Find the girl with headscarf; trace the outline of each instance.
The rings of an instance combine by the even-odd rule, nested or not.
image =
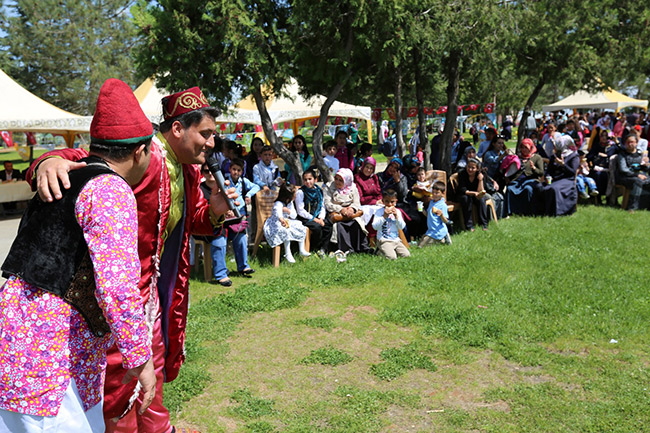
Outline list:
[[[354,177],[350,169],[343,168],[338,170],[333,181],[327,184],[324,194],[324,204],[330,221],[334,223],[338,248],[336,252],[338,261],[344,261],[346,255],[350,252],[368,252],[369,250],[366,227],[363,220],[359,193],[354,181]]]
[[[375,173],[376,165],[376,160],[372,157],[368,157],[364,159],[359,172],[355,175],[354,180],[359,192],[361,205],[375,205],[382,200],[382,192],[380,183],[378,177]]]
[[[554,152],[550,159],[546,174],[546,180],[551,182],[543,187],[543,193],[545,210],[545,214],[549,216],[556,216],[567,215],[573,213],[577,204],[578,195],[575,183],[575,178],[580,162],[578,152],[572,149],[575,145],[572,138],[566,134],[554,143]]]
[[[458,182],[455,191],[457,200],[461,203],[465,226],[469,230],[474,231],[473,208],[476,207],[478,211],[478,222],[485,231],[488,227],[489,219],[486,201],[488,197],[485,190],[483,181],[485,176],[481,170],[481,164],[478,159],[472,158],[468,160],[465,170],[458,173]]]
[[[539,195],[542,189],[541,179],[544,174],[544,163],[543,159],[537,152],[537,148],[531,139],[527,138],[522,141],[519,149],[520,153],[521,166],[508,185],[505,204],[507,214],[535,215],[541,210],[536,207]]]

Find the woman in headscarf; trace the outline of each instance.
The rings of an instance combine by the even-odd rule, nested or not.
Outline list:
[[[401,159],[395,156],[389,163],[385,170],[378,177],[381,186],[381,190],[384,191],[390,189],[395,190],[398,195],[398,208],[405,204],[408,192],[408,186],[406,177],[401,172],[401,170],[403,163]]]
[[[537,214],[540,210],[535,205],[539,202],[538,198],[542,188],[541,180],[544,173],[544,165],[543,158],[537,152],[537,148],[531,139],[527,138],[521,141],[520,150],[520,156],[521,164],[520,168],[514,176],[512,181],[508,185],[506,196],[506,210],[508,215],[512,214],[531,215]]]
[[[324,193],[324,203],[329,219],[334,225],[338,247],[336,254],[338,261],[344,261],[348,252],[368,252],[369,248],[365,224],[362,218],[362,213],[359,194],[351,169],[343,168],[338,170],[333,181],[327,184]]]
[[[576,174],[580,163],[580,159],[577,151],[572,150],[575,146],[573,140],[570,136],[566,135],[554,143],[554,151],[546,171],[546,180],[550,182],[543,189],[545,212],[546,216],[559,216],[574,213],[577,202],[578,196],[575,180]]]
[[[376,165],[376,160],[371,156],[364,159],[359,171],[354,178],[356,184],[359,192],[361,205],[376,205],[377,203],[381,203],[382,198],[381,187],[378,177],[375,173]]]

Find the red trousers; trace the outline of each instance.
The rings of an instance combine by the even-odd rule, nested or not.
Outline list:
[[[122,366],[122,358],[115,344],[107,351],[107,368],[106,372],[104,404],[103,408],[107,433],[170,433],[172,429],[169,418],[169,412],[163,405],[163,371],[165,350],[162,337],[160,317],[154,321],[152,344],[153,358],[157,381],[155,398],[150,406],[142,416],[138,414],[141,404],[141,397],[140,395],[130,410],[117,424],[110,419],[120,416],[128,406],[128,402],[133,393],[136,381],[123,385],[121,381],[126,373]]]

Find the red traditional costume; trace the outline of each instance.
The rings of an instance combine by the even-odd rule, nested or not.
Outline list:
[[[120,382],[124,376],[119,352],[114,346],[108,351],[104,404],[107,431],[128,432],[166,433],[172,431],[167,410],[162,404],[163,384],[176,378],[185,357],[184,351],[185,331],[188,307],[190,266],[189,259],[189,242],[191,234],[214,235],[215,226],[211,220],[209,206],[200,189],[201,178],[199,166],[178,163],[171,148],[160,132],[153,138],[151,161],[143,179],[133,187],[138,209],[138,250],[142,271],[139,287],[144,302],[147,318],[153,329],[152,344],[154,363],[158,382],[154,401],[144,415],[136,415],[140,405],[139,397],[134,403],[134,384],[124,385]],[[184,113],[208,106],[207,101],[199,89],[195,87],[167,98],[164,114],[166,119],[176,117]],[[31,170],[45,157],[58,156],[71,160],[79,160],[87,155],[86,151],[79,149],[66,149],[47,153],[38,159],[27,174],[28,179],[32,178]],[[169,218],[175,209],[180,209],[180,218]],[[123,416],[116,425],[110,419]],[[174,200],[175,196],[184,201]]]

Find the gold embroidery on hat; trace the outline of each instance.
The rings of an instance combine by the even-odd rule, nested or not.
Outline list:
[[[209,105],[207,100],[200,90],[198,96],[190,91],[186,91],[179,96],[175,101],[174,106],[172,110],[165,110],[165,117],[171,117],[173,113],[175,113],[177,108],[179,105],[184,108],[192,110],[195,110]]]

